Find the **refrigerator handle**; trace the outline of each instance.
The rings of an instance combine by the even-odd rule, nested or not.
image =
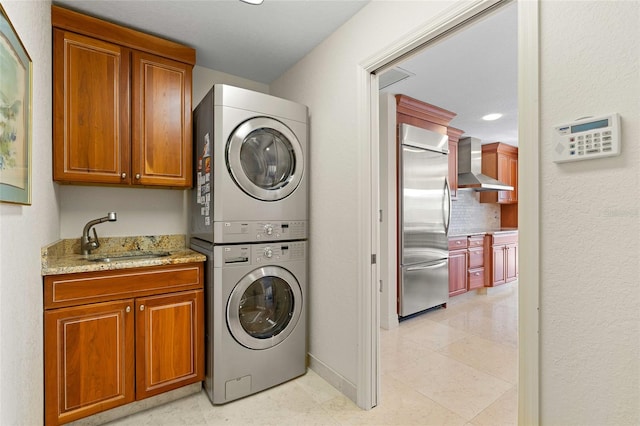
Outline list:
[[[406,269],[407,272],[411,272],[420,270],[429,269],[433,269],[441,267],[445,265],[446,265],[448,260],[444,260],[435,264],[423,265],[416,266],[410,267]]]
[[[449,183],[447,177],[445,177],[445,183],[444,187],[445,191],[443,193],[443,220],[445,224],[445,235],[448,235],[449,228],[451,217],[451,195]]]

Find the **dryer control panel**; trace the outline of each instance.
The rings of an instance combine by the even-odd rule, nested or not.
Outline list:
[[[238,221],[236,222],[214,222],[214,242],[219,243],[256,242],[268,241],[297,240],[307,238],[307,221]]]

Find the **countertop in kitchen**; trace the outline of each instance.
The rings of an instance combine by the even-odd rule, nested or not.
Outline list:
[[[490,234],[508,233],[517,232],[519,228],[508,228],[476,228],[464,229],[452,231],[448,234],[448,237],[460,237],[477,235]]]
[[[41,249],[41,276],[53,275],[134,268],[185,263],[202,262],[206,260],[205,256],[186,247],[186,239],[184,235],[162,235],[160,236],[141,236],[100,238],[100,247],[88,255],[81,255],[79,238],[60,240]],[[119,259],[117,256],[164,252],[169,254],[162,257],[151,257]],[[90,259],[112,256],[110,261],[96,261]]]

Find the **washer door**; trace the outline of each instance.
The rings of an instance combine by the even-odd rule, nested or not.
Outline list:
[[[303,304],[301,288],[295,277],[286,269],[276,266],[268,266],[259,268],[244,276],[233,289],[228,300],[226,312],[228,326],[231,333],[236,340],[245,347],[252,349],[265,349],[275,346],[287,338],[295,327],[301,314]]]
[[[228,140],[226,150],[226,163],[233,180],[248,195],[261,201],[275,201],[283,199],[292,193],[298,186],[302,178],[304,164],[300,142],[291,130],[281,122],[268,117],[255,117],[240,124],[232,133]]]

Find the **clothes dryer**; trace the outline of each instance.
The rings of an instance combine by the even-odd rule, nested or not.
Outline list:
[[[205,389],[213,404],[223,404],[261,391],[302,375],[306,372],[306,246],[306,241],[281,242],[265,244],[214,245],[197,239],[191,239],[191,248],[205,254],[208,260],[207,265],[205,296],[207,305],[205,330],[206,337]]]
[[[307,235],[307,199],[308,111],[306,106],[261,93],[222,84],[214,86],[194,110],[195,187],[192,206],[192,235],[202,239],[219,243],[293,239],[304,239]]]

